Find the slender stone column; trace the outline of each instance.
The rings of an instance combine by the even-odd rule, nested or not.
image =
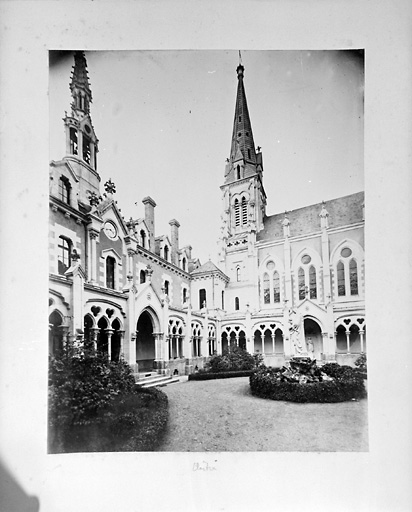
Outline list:
[[[261,333],[262,349],[262,354],[265,354],[264,339],[264,335],[265,337],[264,333]]]
[[[125,332],[124,330],[120,330],[118,331],[120,342],[120,346],[119,357],[119,361],[124,355],[124,338]]]
[[[365,352],[364,351],[364,332],[365,331],[361,330],[359,332],[360,337],[361,353]]]
[[[97,350],[97,338],[100,331],[100,328],[96,327],[92,328],[90,330],[92,334],[92,340],[91,340],[93,344],[93,349],[96,354]]]
[[[272,353],[275,354],[275,334],[273,333],[271,334],[272,340]]]
[[[104,331],[107,333],[108,345],[108,360],[110,361],[112,360],[111,345],[111,338],[113,334],[114,330],[114,329],[109,328]]]
[[[345,334],[346,334],[347,346],[347,352],[349,355],[350,351],[350,331],[346,331]]]

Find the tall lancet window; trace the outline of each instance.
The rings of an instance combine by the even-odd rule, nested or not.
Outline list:
[[[266,272],[263,277],[263,295],[265,305],[270,303],[270,283],[269,276]]]
[[[273,299],[275,303],[279,303],[280,301],[280,284],[279,273],[276,271],[275,270],[273,277]]]
[[[235,222],[235,226],[240,226],[240,206],[239,201],[237,198],[234,203],[234,208]]]
[[[87,136],[83,134],[83,160],[90,165],[91,161],[91,155],[90,140]]]
[[[70,153],[74,155],[78,155],[78,140],[77,131],[75,128],[71,127],[70,130]]]
[[[240,179],[241,178],[240,165],[237,165],[236,169],[236,173],[237,179]]]
[[[245,197],[243,197],[242,200],[242,224],[245,225],[247,224],[247,202]]]
[[[357,264],[356,262],[353,258],[350,262],[349,266],[350,284],[351,295],[358,295],[358,277]]]
[[[339,261],[337,265],[337,274],[338,292],[338,296],[345,296],[346,292],[345,283],[345,276],[344,265],[342,261]]]
[[[301,300],[305,299],[305,274],[303,269],[301,268],[299,268],[298,273],[298,280],[299,296],[299,300]]]
[[[312,299],[316,299],[317,297],[316,278],[316,270],[314,266],[311,266],[309,270],[309,286],[310,298]]]

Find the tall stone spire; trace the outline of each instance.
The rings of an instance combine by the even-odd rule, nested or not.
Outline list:
[[[250,177],[256,173],[256,168],[257,160],[251,123],[248,109],[244,84],[244,67],[240,61],[237,69],[238,85],[237,90],[233,128],[229,161],[226,167],[225,178],[225,182],[232,181],[238,179]],[[240,174],[239,173],[239,168],[242,168]]]
[[[66,129],[66,158],[70,158],[74,165],[86,166],[88,170],[97,171],[98,140],[95,133],[90,114],[90,104],[92,101],[92,95],[89,82],[86,59],[83,51],[76,51],[74,54],[74,65],[72,69],[71,81],[69,85],[72,97],[71,110],[70,115],[65,115],[64,121]]]
[[[72,109],[78,110],[88,114],[92,100],[92,95],[89,82],[86,59],[83,51],[76,51],[74,54],[74,67],[73,65],[70,88],[73,99]]]

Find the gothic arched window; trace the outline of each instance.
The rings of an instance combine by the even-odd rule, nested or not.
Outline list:
[[[279,303],[280,301],[280,284],[279,273],[276,271],[275,270],[273,277],[273,299],[275,303]]]
[[[236,172],[237,175],[237,179],[240,179],[241,178],[240,171],[240,165],[237,165]]]
[[[299,296],[299,300],[301,300],[305,299],[305,291],[306,293],[305,286],[305,274],[303,268],[300,267],[298,271],[298,280]]]
[[[263,297],[265,305],[270,303],[270,281],[269,276],[266,272],[263,277]]]
[[[237,296],[235,299],[235,310],[238,311],[240,306],[239,305],[239,299]]]
[[[77,130],[74,128],[70,128],[70,154],[77,155],[78,155],[78,139]]]
[[[241,279],[240,278],[240,267],[236,267],[236,280],[238,283]]]
[[[91,142],[89,138],[84,133],[83,135],[83,140],[82,138],[83,148],[83,160],[90,165],[91,163]]]
[[[351,259],[349,266],[350,286],[351,295],[358,295],[358,277],[357,264],[355,260]]]
[[[169,281],[165,280],[164,284],[165,294],[168,295],[169,295]]]
[[[204,289],[200,289],[199,292],[199,309],[202,309],[204,306],[206,302],[206,290]]]
[[[314,266],[309,267],[309,286],[310,298],[312,299],[316,299],[317,297],[316,277],[316,270]]]
[[[242,212],[242,224],[245,225],[247,224],[247,202],[245,197],[243,197],[242,200],[242,206],[241,204]]]
[[[342,261],[339,261],[337,265],[337,276],[338,292],[338,296],[345,296],[346,294],[345,279],[345,274],[344,265]]]
[[[240,226],[240,206],[239,201],[237,198],[234,203],[234,208],[235,222],[235,226]]]
[[[167,262],[168,261],[169,249],[167,245],[164,248],[164,258]]]
[[[111,289],[115,289],[115,267],[116,261],[113,257],[109,256],[106,259],[106,287]]]
[[[186,258],[183,258],[182,261],[182,270],[185,271],[186,271]]]
[[[146,234],[144,230],[141,230],[140,233],[141,241],[141,245],[144,249],[145,247],[145,242]]]

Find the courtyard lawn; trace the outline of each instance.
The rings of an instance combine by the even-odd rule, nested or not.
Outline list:
[[[258,398],[251,395],[248,377],[240,377],[230,379],[181,382],[161,388],[169,397],[169,422],[165,440],[158,451],[214,452],[229,451],[268,451],[361,452],[368,451],[367,400],[322,404],[282,402]]]

